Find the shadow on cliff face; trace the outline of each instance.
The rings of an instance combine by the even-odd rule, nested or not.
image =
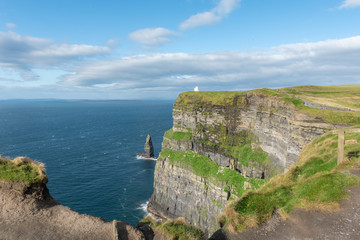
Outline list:
[[[216,231],[208,240],[227,240],[225,233],[220,229],[221,230]]]

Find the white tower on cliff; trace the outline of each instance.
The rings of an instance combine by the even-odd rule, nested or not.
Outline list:
[[[197,86],[194,88],[194,92],[199,92],[200,91],[198,86]]]

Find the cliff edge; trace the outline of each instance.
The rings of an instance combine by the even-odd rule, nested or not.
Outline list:
[[[46,185],[47,179],[42,165],[34,162],[29,159],[20,157],[11,161],[0,157],[0,240],[7,240],[30,239],[45,239],[49,240],[68,239],[88,239],[99,240],[132,239],[136,240],[145,239],[141,233],[126,223],[120,222],[116,222],[117,227],[120,231],[115,232],[114,222],[107,222],[100,218],[84,214],[80,214],[67,207],[60,204],[50,195]]]

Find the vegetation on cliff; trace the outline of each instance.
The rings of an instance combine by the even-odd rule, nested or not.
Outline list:
[[[37,162],[31,160],[31,159],[24,157],[18,157],[12,160],[0,157],[0,179],[8,181],[20,181],[28,183],[42,182],[46,182],[47,178],[45,173],[44,164]]]
[[[271,217],[275,210],[285,216],[297,207],[309,209],[318,209],[326,211],[332,211],[339,207],[340,200],[348,195],[344,188],[353,186],[360,185],[360,179],[354,175],[348,174],[343,170],[355,167],[360,168],[360,134],[346,134],[347,143],[345,150],[348,157],[348,162],[337,166],[337,135],[328,133],[323,136],[316,139],[305,147],[302,152],[297,163],[292,166],[287,173],[276,176],[256,191],[250,191],[244,194],[240,200],[233,203],[226,209],[226,213],[221,217],[220,221],[224,227],[234,232],[243,231],[247,228],[256,226],[262,223]]]
[[[192,133],[190,132],[174,132],[173,129],[169,129],[169,130],[165,132],[164,136],[171,139],[178,140],[184,140],[188,139],[192,137]]]
[[[197,175],[209,179],[210,181],[221,182],[225,185],[224,191],[229,191],[236,196],[240,196],[249,189],[244,188],[244,183],[246,182],[250,183],[252,189],[256,189],[263,185],[267,180],[264,179],[250,178],[245,177],[235,170],[228,168],[221,167],[209,158],[205,156],[189,150],[187,151],[176,151],[169,149],[163,149],[159,156],[159,160],[167,159],[172,163],[178,166],[178,167],[187,168]]]
[[[152,218],[148,216],[139,222],[139,225],[148,224],[153,230],[158,231],[165,235],[169,240],[203,240],[204,238],[204,233],[200,230],[186,223],[184,219],[183,218],[179,218],[171,221],[156,221],[152,219]]]

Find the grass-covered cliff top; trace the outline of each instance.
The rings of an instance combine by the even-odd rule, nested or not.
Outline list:
[[[301,153],[298,162],[291,167],[287,173],[276,176],[258,190],[245,193],[240,200],[233,203],[229,206],[221,219],[222,224],[229,230],[234,232],[243,231],[247,228],[257,226],[270,218],[276,209],[285,217],[295,208],[316,209],[326,211],[333,211],[340,207],[340,200],[348,195],[344,187],[360,185],[360,178],[347,172],[347,169],[355,168],[360,169],[360,133],[345,134],[345,153],[347,157],[347,161],[343,164],[337,165],[337,135],[328,133],[323,136],[316,139],[306,146]]]
[[[338,124],[360,125],[360,112],[332,110],[323,109],[305,106],[303,99],[316,104],[328,106],[348,109],[356,111],[360,111],[360,85],[344,85],[342,86],[330,86],[326,87],[314,86],[303,86],[279,89],[257,89],[243,92],[239,91],[197,92],[185,92],[180,94],[177,99],[175,105],[176,108],[199,109],[210,107],[223,106],[228,108],[232,106],[237,108],[246,109],[250,103],[248,101],[249,97],[256,94],[275,98],[283,103],[292,107],[296,110],[314,117],[322,118],[324,122]],[[267,101],[257,104],[264,104],[264,109],[266,110]],[[270,107],[269,111],[278,111]]]
[[[360,111],[360,85],[343,85],[339,86],[302,86],[280,89],[289,94],[294,95],[311,102],[317,104],[340,108],[346,108],[358,111]]]
[[[29,183],[44,182],[48,181],[45,173],[44,164],[37,162],[31,160],[31,159],[24,157],[18,157],[12,160],[6,158],[0,157],[0,180],[11,181],[19,181]]]
[[[180,94],[175,102],[175,106],[190,107],[194,107],[215,106],[230,106],[237,105],[241,106],[246,107],[245,97],[247,92],[237,91],[211,91],[209,92],[185,92]]]

